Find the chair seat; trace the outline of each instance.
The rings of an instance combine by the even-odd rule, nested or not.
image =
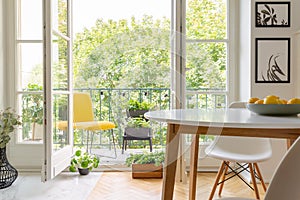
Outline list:
[[[73,123],[73,128],[76,129],[83,129],[92,131],[101,130],[107,130],[112,129],[116,127],[114,123],[107,121],[93,121],[91,122],[79,122]],[[67,121],[59,121],[57,124],[57,128],[61,130],[66,130],[67,128]]]
[[[244,153],[231,151],[227,151],[221,148],[217,147],[213,148],[215,149],[209,149],[209,148],[205,150],[206,154],[211,157],[218,159],[223,160],[234,162],[247,163],[255,163],[267,160],[267,159],[271,158],[272,154],[272,152],[270,151],[264,152],[260,152],[256,153],[254,152]]]
[[[224,137],[220,136],[220,137],[215,139],[213,143],[205,149],[205,152],[208,156],[222,160],[244,163],[255,163],[267,160],[267,159],[271,158],[272,154],[271,145],[270,140],[266,138],[251,138],[247,137],[239,138],[241,137],[228,136]]]

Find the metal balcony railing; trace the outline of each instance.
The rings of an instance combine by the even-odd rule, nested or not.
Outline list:
[[[128,101],[131,99],[137,100],[141,102],[145,101],[154,105],[153,110],[166,110],[171,108],[171,92],[170,88],[78,88],[74,91],[88,92],[91,96],[93,102],[95,118],[98,120],[106,120],[114,122],[117,126],[114,132],[115,138],[119,147],[121,147],[123,134],[127,123],[126,109],[128,105]],[[226,98],[227,94],[224,90],[216,89],[190,89],[186,91],[186,108],[209,109],[223,108],[226,107]],[[153,131],[153,147],[158,148],[165,145],[166,128],[165,124],[152,122],[151,126]],[[97,134],[93,142],[94,146],[100,148],[107,146],[111,147],[111,135],[109,132],[100,134]],[[74,145],[79,145],[77,146],[85,145],[85,135],[80,133],[78,130],[75,130],[74,137]],[[35,90],[30,94],[27,90],[26,95],[23,95],[23,111],[28,107],[28,100],[31,95],[37,99],[37,95],[43,95],[41,94],[37,94]],[[26,126],[24,124],[23,131],[23,138],[30,138],[30,125]],[[141,141],[133,141],[130,148],[142,148],[146,145]]]

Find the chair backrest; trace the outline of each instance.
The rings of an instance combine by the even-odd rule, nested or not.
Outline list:
[[[300,175],[300,138],[298,138],[287,152],[282,160],[278,166],[272,178],[267,191],[265,198],[265,200],[284,200],[282,199],[291,200],[300,200],[300,191],[299,187]]]
[[[246,102],[232,102],[229,106],[229,108],[246,108]]]
[[[257,155],[259,154],[264,155],[264,159],[261,158],[260,161],[266,160],[270,158],[272,155],[272,150],[271,143],[269,138],[244,137],[234,136],[218,136],[220,137],[216,137],[214,141],[205,151],[208,155],[213,149],[222,149],[227,152],[233,152],[233,153],[238,151],[240,154],[244,154],[249,156],[253,155]],[[232,102],[229,107],[232,108],[246,108],[246,103],[244,102]],[[245,162],[247,161],[246,159]]]
[[[92,101],[90,95],[87,93],[74,93],[73,96],[73,114],[74,122],[81,122],[94,121],[94,117],[92,105]]]

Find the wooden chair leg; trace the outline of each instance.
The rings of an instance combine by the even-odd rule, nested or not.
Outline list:
[[[224,170],[221,181],[223,183],[220,184],[219,191],[218,195],[221,196],[222,190],[224,185],[224,181],[226,176],[226,174],[228,170],[228,166],[230,163],[231,162],[227,161],[225,166],[225,170]]]
[[[223,161],[220,167],[216,177],[215,182],[213,186],[212,190],[209,197],[209,200],[212,200],[218,184],[221,176],[222,175],[226,165],[225,166],[225,161]]]
[[[255,163],[253,164],[258,175],[264,190],[266,193],[267,188],[263,179],[262,175],[260,171],[257,163]]]
[[[250,163],[248,164],[250,172],[253,185],[255,193],[256,199],[260,199],[259,194],[258,188],[256,183],[256,179],[253,168],[252,163]]]

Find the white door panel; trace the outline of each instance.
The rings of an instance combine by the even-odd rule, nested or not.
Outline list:
[[[55,177],[69,165],[72,154],[73,142],[73,132],[72,123],[73,119],[72,115],[73,111],[72,100],[72,61],[72,46],[71,17],[72,0],[44,0],[44,55],[44,126],[45,124],[44,137],[45,150],[44,157],[44,165],[42,175],[43,175],[42,180],[45,181],[49,180]],[[62,121],[67,121],[69,125],[66,130],[58,130],[58,124]]]

